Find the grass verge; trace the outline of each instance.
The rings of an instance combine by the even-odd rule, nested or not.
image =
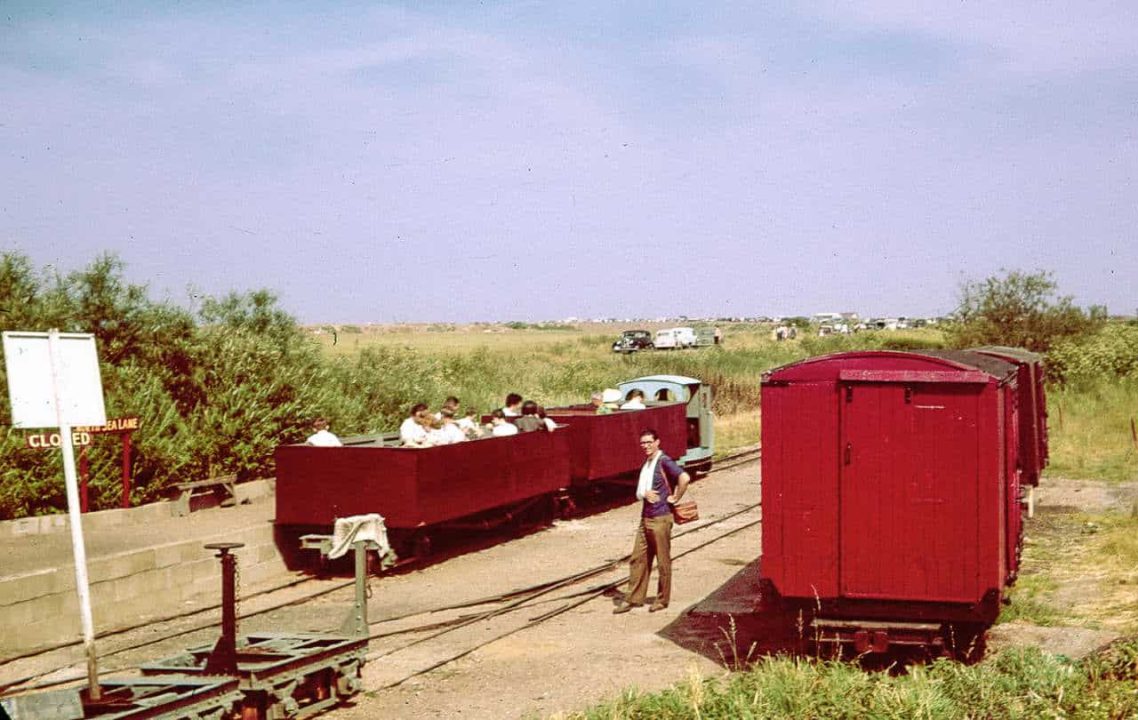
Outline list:
[[[930,720],[1050,718],[1128,718],[1138,716],[1138,638],[1132,638],[1079,662],[1026,649],[1005,652],[972,666],[941,660],[896,676],[885,672],[866,672],[849,663],[778,657],[763,660],[749,671],[710,679],[693,672],[685,682],[662,692],[647,694],[632,690],[609,702],[581,712],[552,716],[558,720],[665,720],[678,719],[723,720],[825,718],[922,718]]]

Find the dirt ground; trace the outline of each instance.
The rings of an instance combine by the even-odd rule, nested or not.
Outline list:
[[[672,606],[655,614],[641,608],[625,615],[612,615],[616,595],[601,595],[557,617],[488,644],[455,662],[385,690],[372,690],[352,707],[335,710],[330,718],[495,718],[542,717],[587,706],[632,685],[645,689],[660,689],[696,672],[710,674],[722,672],[721,653],[730,654],[720,622],[701,617],[700,606],[758,556],[761,540],[757,524],[675,561]],[[392,604],[377,614],[398,614],[400,607],[421,607],[432,591],[447,593],[433,600],[438,604],[466,597],[482,597],[509,587],[525,586],[619,558],[630,550],[640,507],[631,505],[580,519],[557,523],[546,531],[459,557],[381,585],[380,608],[389,597]],[[759,502],[758,462],[703,478],[689,491],[699,502],[703,519],[722,516]],[[374,660],[364,670],[365,688],[385,687],[420,669],[427,658],[463,651],[482,628],[471,628],[470,633],[453,633],[439,640],[450,649],[425,642],[422,653],[402,652]],[[759,520],[757,508],[719,526],[677,537],[672,551],[678,554],[721,533]],[[587,584],[599,585],[626,577],[627,567],[621,563]],[[384,652],[383,641],[372,641],[373,652]],[[538,606],[528,614],[539,615],[545,608]]]
[[[352,706],[339,709],[328,716],[337,720],[383,717],[416,718],[546,718],[590,706],[633,687],[649,691],[725,672],[742,664],[736,645],[748,646],[744,619],[753,604],[761,539],[759,526],[752,526],[676,560],[673,606],[655,615],[643,610],[613,616],[614,594],[598,597],[547,622],[536,624],[485,644],[455,662],[395,684],[426,666],[435,658],[459,652],[499,633],[489,623],[371,661],[363,673],[367,692]],[[630,506],[557,525],[516,541],[501,544],[383,583],[379,614],[397,614],[401,608],[420,607],[436,593],[435,602],[483,596],[510,586],[523,586],[621,556],[628,551],[638,508]],[[1049,652],[1079,657],[1117,637],[1116,629],[1076,626],[1042,627],[1016,621],[993,629],[990,649],[1034,644]],[[692,488],[705,519],[725,515],[754,503],[759,499],[759,465],[753,463],[704,478]],[[1038,506],[1076,507],[1094,513],[1127,506],[1137,488],[1057,479],[1039,491]],[[758,519],[757,509],[711,529],[676,539],[676,553]],[[595,579],[595,583],[620,579],[626,572],[623,565]],[[385,654],[384,641],[372,641],[373,653]],[[1078,592],[1094,593],[1089,585]],[[407,641],[392,639],[393,647]]]

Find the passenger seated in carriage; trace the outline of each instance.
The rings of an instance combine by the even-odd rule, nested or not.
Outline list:
[[[428,406],[420,402],[412,406],[409,417],[404,420],[400,427],[400,439],[404,447],[431,447],[429,434],[431,419]]]
[[[343,444],[338,437],[329,430],[329,423],[324,417],[318,417],[313,422],[312,427],[314,431],[306,440],[306,445],[321,447],[339,447]]]
[[[441,406],[439,411],[434,414],[434,418],[437,420],[443,420],[443,412],[448,409],[452,411],[452,417],[457,415],[460,402],[456,396],[451,395],[446,398]]]
[[[453,409],[444,407],[439,413],[441,419],[434,421],[434,428],[427,434],[432,445],[447,445],[466,441],[467,437],[463,430],[456,423]]]
[[[506,396],[504,405],[501,409],[504,417],[518,417],[522,414],[521,409],[523,399],[522,396],[516,393],[510,393]]]
[[[520,432],[543,431],[547,429],[545,424],[542,419],[538,416],[538,406],[536,402],[532,400],[527,400],[522,406],[522,415],[518,418],[514,424]]]
[[[620,400],[620,394],[619,390],[608,388],[600,392],[594,392],[591,396],[591,402],[595,409],[595,414],[608,414],[619,407],[617,404]]]
[[[467,439],[476,439],[484,436],[485,432],[478,420],[478,414],[473,408],[468,408],[465,415],[457,420],[456,424],[464,433]]]
[[[552,432],[557,429],[557,423],[550,418],[549,419],[543,406],[538,405],[537,410],[537,416],[542,419],[543,422],[547,431]]]
[[[498,409],[492,412],[491,421],[492,430],[491,432],[492,436],[497,437],[516,435],[519,431],[517,427],[506,420],[506,416],[503,409]]]
[[[646,409],[646,405],[644,403],[644,392],[639,389],[633,389],[629,394],[626,402],[620,406],[620,410],[641,410]]]

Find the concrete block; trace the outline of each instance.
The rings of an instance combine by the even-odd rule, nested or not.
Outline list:
[[[180,541],[155,547],[155,567],[177,566],[212,556],[210,551],[204,549],[202,543],[197,541]]]
[[[0,580],[0,607],[29,600],[59,592],[65,588],[65,583],[60,582],[61,571],[56,569],[51,569]]]
[[[187,591],[185,597],[186,599],[195,601],[199,605],[208,605],[220,602],[221,596],[221,589],[220,578],[203,578],[197,579],[186,585]]]
[[[241,570],[241,579],[244,586],[250,587],[275,581],[282,581],[292,577],[292,573],[280,562],[274,560],[252,565]]]
[[[184,547],[185,543],[171,543],[153,548],[154,556],[154,564],[156,568],[163,568],[178,565],[184,560]]]
[[[146,591],[148,587],[145,576],[140,574],[126,577],[120,577],[92,586],[92,595],[109,602],[118,603],[131,599]]]
[[[133,575],[151,570],[156,566],[155,559],[155,552],[152,547],[94,559],[88,562],[89,574],[93,582],[98,581],[104,581]]]
[[[103,532],[122,525],[129,518],[134,517],[134,510],[120,508],[104,510],[87,513],[82,516],[82,525],[85,532]]]
[[[280,555],[275,544],[271,543],[266,543],[258,545],[254,548],[253,557],[256,562],[264,562],[272,560],[281,560]]]
[[[274,483],[273,479],[262,479],[238,484],[235,488],[236,492],[236,498],[239,503],[252,502],[272,497],[274,494]]]
[[[220,587],[221,570],[219,561],[211,556],[197,561],[183,563],[181,566],[186,576],[191,583],[195,583],[201,581],[211,582]]]
[[[82,642],[82,632],[78,614],[76,613],[30,623],[16,627],[11,634],[13,646],[17,649],[26,650],[64,642]]]
[[[5,606],[0,609],[0,626],[9,629],[30,623],[44,621],[61,615],[70,608],[77,608],[77,601],[69,602],[66,596],[62,594],[55,594],[38,598],[34,600]]]
[[[5,521],[2,526],[6,535],[21,536],[38,532],[39,524],[39,518],[26,518],[10,521]]]

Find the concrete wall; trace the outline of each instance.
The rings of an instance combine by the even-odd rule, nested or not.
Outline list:
[[[95,533],[109,531],[125,526],[135,526],[144,522],[163,521],[173,516],[174,503],[164,501],[127,509],[111,509],[86,513],[81,517],[84,533]],[[67,513],[0,521],[0,538],[68,532],[70,525]],[[247,482],[236,485],[237,502],[243,503],[267,501],[272,498],[274,482],[270,479]]]
[[[279,556],[274,542],[270,503],[262,498],[254,508],[224,508],[196,513],[190,518],[171,518],[171,503],[161,503],[128,510],[108,510],[83,516],[85,536],[122,532],[144,525],[165,527],[162,538],[181,537],[172,541],[152,543],[126,551],[87,557],[94,620],[97,634],[219,603],[221,582],[219,561],[202,544],[214,541],[242,542],[246,546],[238,550],[240,589],[244,591],[293,578]],[[54,539],[39,568],[0,578],[0,657],[7,657],[56,644],[82,640],[71,548],[63,537]],[[0,538],[7,532],[9,540],[3,546],[19,548],[24,543],[35,553],[34,535],[67,532],[66,515],[0,522]],[[26,536],[22,544],[17,535]]]

